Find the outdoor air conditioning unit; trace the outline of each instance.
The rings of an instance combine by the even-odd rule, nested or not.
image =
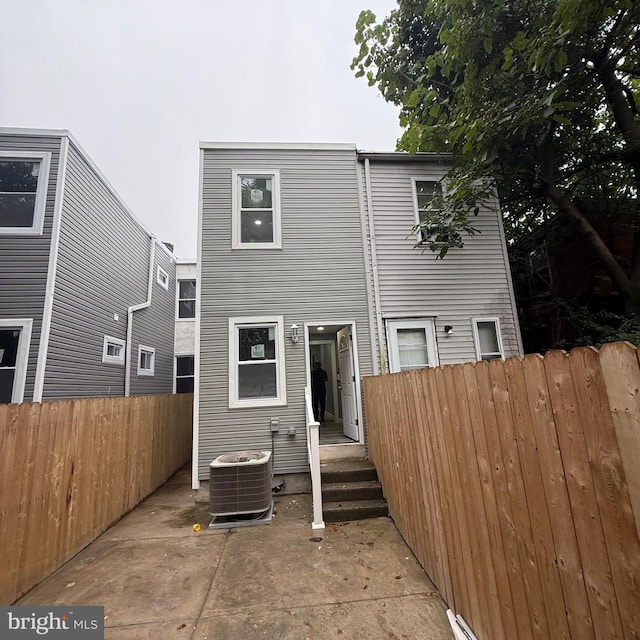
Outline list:
[[[272,494],[271,451],[239,451],[221,455],[210,463],[210,513],[214,516],[230,516],[261,513],[270,509],[272,504]]]

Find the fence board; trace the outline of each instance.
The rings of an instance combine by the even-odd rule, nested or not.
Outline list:
[[[522,470],[527,504],[531,520],[533,539],[545,610],[550,632],[549,637],[567,640],[569,636],[563,593],[555,553],[549,513],[544,493],[544,485],[534,433],[532,417],[530,409],[531,401],[527,396],[532,383],[525,380],[524,363],[515,357],[504,363],[510,394],[513,399],[511,407],[517,440],[518,452]]]
[[[425,424],[429,413],[425,395],[418,372],[412,371],[409,375],[409,382],[412,395],[415,399],[416,411],[416,452],[421,463],[419,470],[424,498],[428,506],[428,511],[425,515],[425,536],[431,547],[431,564],[434,582],[443,585],[443,589],[446,594],[451,594],[451,580],[449,572],[448,557],[444,552],[443,519],[441,505],[441,493],[437,478],[437,474],[433,473],[435,466],[435,456],[430,438]]]
[[[640,553],[637,533],[625,479],[625,472],[616,435],[598,352],[594,350],[573,350],[569,355],[572,369],[585,384],[577,386],[580,410],[596,491],[612,574],[617,599],[625,638],[640,638],[640,619],[638,615],[638,603],[640,599]]]
[[[495,468],[497,474],[502,464],[499,447],[494,451],[489,449],[486,432],[490,430],[496,433],[496,422],[495,411],[491,397],[491,385],[486,362],[476,366],[464,365],[464,378],[474,423],[473,435],[478,465],[484,510],[489,541],[488,548],[496,583],[496,593],[494,601],[500,602],[502,607],[492,607],[500,613],[502,621],[501,632],[503,637],[508,639],[518,637],[518,624],[515,616],[513,591],[518,590],[518,585],[511,585],[498,509],[499,500],[493,477]],[[519,588],[521,608],[526,610],[526,599],[519,566],[515,574]],[[522,630],[520,637],[530,637],[530,628],[527,617],[525,627],[529,632]]]
[[[464,616],[480,640],[507,639],[526,640],[555,638],[605,640],[640,638],[640,542],[638,536],[640,466],[640,363],[638,350],[625,343],[605,346],[601,352],[588,348],[511,360],[472,363],[366,378],[364,384],[369,444],[394,520],[451,608]]]
[[[533,529],[526,497],[524,474],[521,467],[514,413],[511,406],[512,400],[517,405],[517,398],[510,396],[504,363],[493,359],[489,364],[498,424],[498,437],[502,451],[504,468],[515,537],[525,588],[532,633],[534,638],[545,639],[552,637],[550,633],[536,554]]]
[[[442,369],[437,369],[429,380],[433,385],[430,398],[438,397],[439,403],[433,408],[439,412],[440,428],[435,426],[434,431],[437,443],[438,455],[441,462],[441,472],[444,483],[443,495],[447,517],[445,521],[447,544],[452,558],[454,570],[452,577],[452,583],[455,596],[456,611],[464,611],[468,617],[471,611],[471,591],[467,585],[468,573],[465,569],[465,563],[469,563],[464,553],[465,547],[462,537],[465,526],[462,516],[462,488],[456,483],[454,478],[455,452],[446,438],[450,435],[450,431],[443,427],[451,421],[451,412]]]
[[[460,485],[465,488],[463,492],[464,513],[466,514],[466,531],[471,555],[469,560],[474,573],[475,589],[478,593],[479,616],[475,618],[479,632],[493,638],[502,637],[500,622],[494,619],[501,616],[493,605],[496,595],[495,578],[492,565],[486,551],[489,547],[487,528],[481,491],[477,459],[472,433],[473,424],[471,419],[463,368],[459,366],[447,368],[449,383],[448,390],[457,401],[457,414],[452,432],[457,452],[457,466]]]
[[[610,344],[602,347],[600,354],[600,362],[603,373],[605,385],[622,460],[625,470],[628,490],[635,518],[636,528],[640,529],[640,439],[638,435],[640,431],[640,369],[638,365],[638,354],[632,345],[625,343],[612,348]]]
[[[0,604],[11,604],[99,535],[188,461],[191,448],[192,394],[169,396],[92,399],[0,406],[0,561],[4,569],[0,574]]]
[[[538,464],[545,501],[541,511],[547,514],[551,537],[546,543],[551,546],[544,550],[545,562],[558,571],[559,585],[558,605],[563,607],[555,612],[568,637],[570,624],[575,637],[588,640],[594,637],[578,545],[565,478],[560,449],[549,394],[543,359],[538,355],[525,356],[522,366],[531,419],[533,443],[537,451],[535,458]]]
[[[580,416],[575,386],[582,383],[582,379],[572,377],[569,357],[560,351],[547,354],[544,360],[545,373],[555,421],[560,427],[556,429],[567,486],[579,549],[581,568],[584,577],[590,609],[590,617],[597,637],[607,637],[608,632],[613,632],[613,637],[622,638],[623,634],[618,606],[615,595],[602,525]]]

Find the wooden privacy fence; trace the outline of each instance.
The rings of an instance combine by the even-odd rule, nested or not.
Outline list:
[[[12,603],[88,544],[164,482],[190,459],[193,394],[179,394],[125,398],[98,398],[28,404],[0,405],[0,582],[0,605]]]
[[[615,343],[601,349],[581,348],[572,351],[442,367],[367,378],[364,383],[370,449],[395,523],[452,610],[462,615],[480,640],[569,639],[574,640],[640,638],[640,369],[637,350],[627,343]]]

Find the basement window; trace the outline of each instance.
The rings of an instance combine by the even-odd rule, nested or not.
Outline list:
[[[155,367],[155,350],[156,349],[139,344],[138,367],[137,375],[142,376],[153,376]]]
[[[105,335],[103,342],[103,349],[102,362],[121,365],[124,365],[125,361],[125,341],[120,339]]]

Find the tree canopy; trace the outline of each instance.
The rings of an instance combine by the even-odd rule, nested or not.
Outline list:
[[[400,122],[404,132],[398,144],[400,151],[451,151],[454,165],[448,178],[447,198],[425,217],[426,245],[443,257],[450,246],[459,246],[461,233],[473,233],[473,214],[481,200],[497,187],[505,216],[505,228],[510,242],[518,242],[557,215],[571,219],[586,245],[597,256],[618,293],[622,312],[640,313],[640,211],[637,198],[640,185],[640,120],[637,109],[640,90],[640,2],[625,0],[400,0],[397,8],[379,22],[372,12],[363,10],[357,22],[355,41],[361,47],[351,67],[379,89],[385,99],[401,107]],[[624,228],[635,239],[631,264],[622,265],[592,225],[594,211]]]

